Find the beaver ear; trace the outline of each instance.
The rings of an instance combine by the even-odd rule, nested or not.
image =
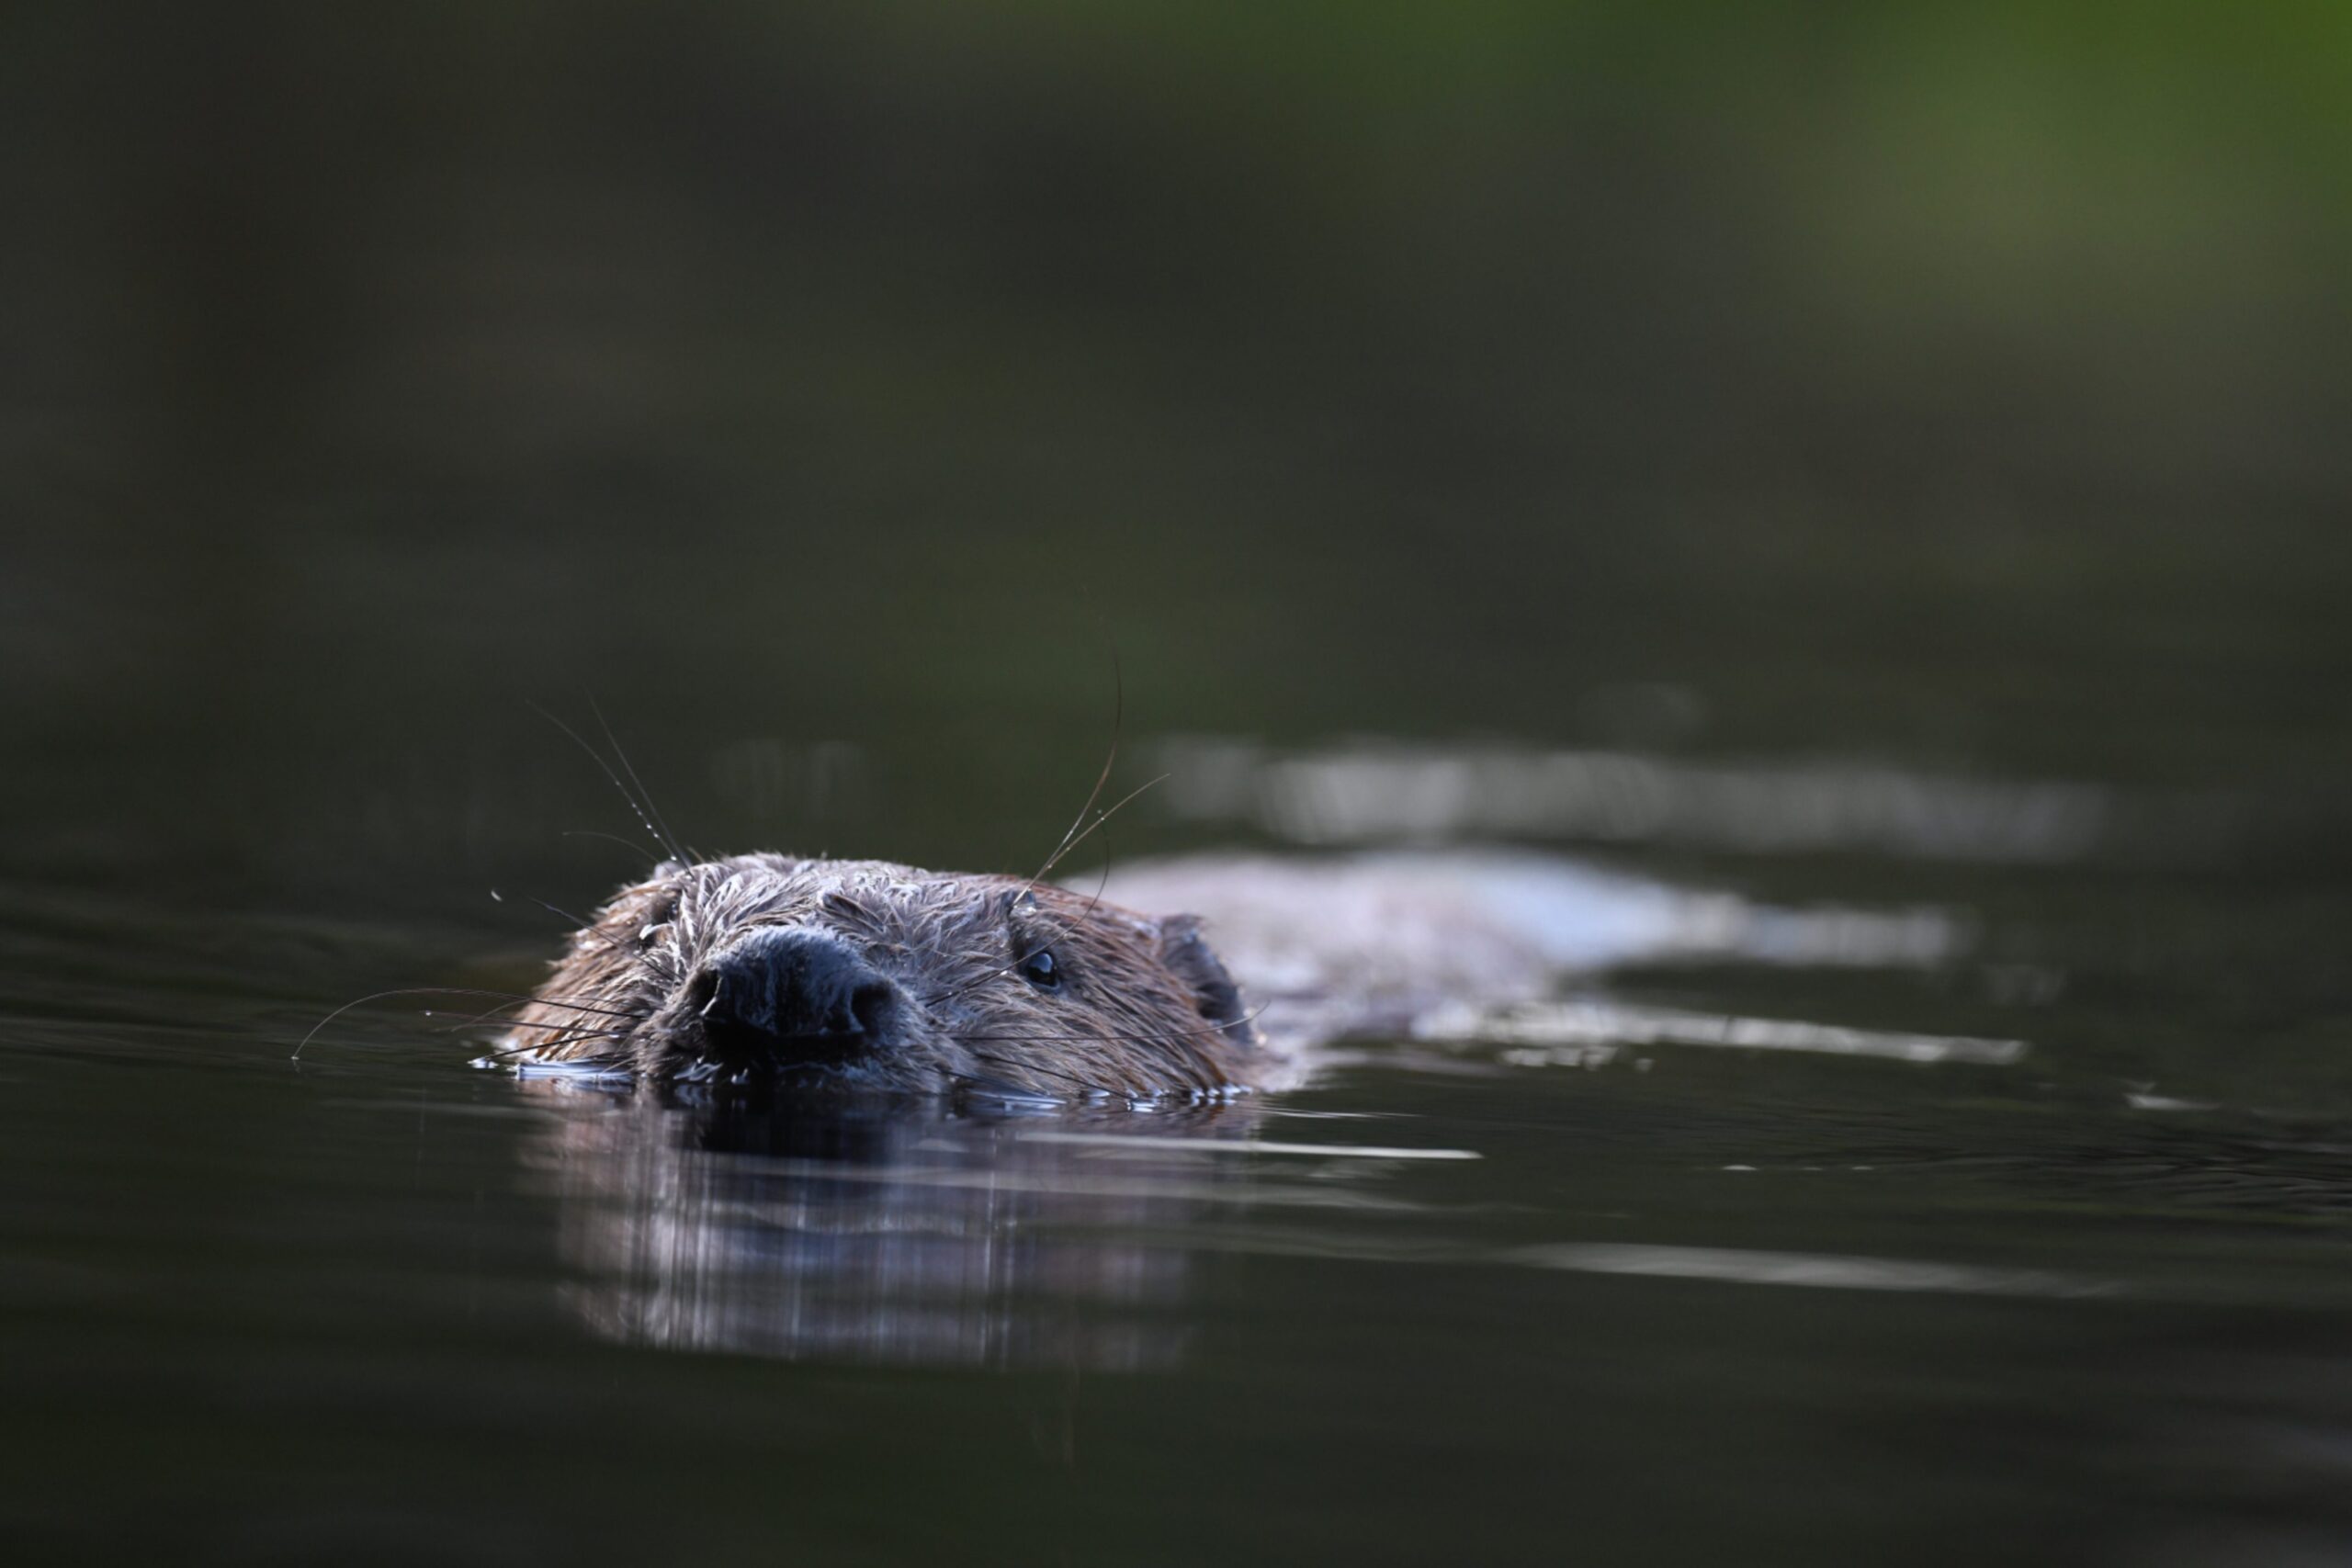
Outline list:
[[[1192,989],[1199,1014],[1235,1044],[1246,1046],[1255,1043],[1255,1035],[1238,987],[1202,934],[1199,917],[1180,914],[1158,921],[1160,956],[1169,968]]]

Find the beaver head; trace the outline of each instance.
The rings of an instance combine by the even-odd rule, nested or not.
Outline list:
[[[1142,1096],[1250,1086],[1263,1056],[1238,989],[1189,917],[1147,918],[1067,889],[1007,876],[936,874],[894,863],[757,854],[657,867],[649,880],[620,891],[572,941],[506,1041],[524,1060],[607,1065],[657,1078],[797,1081],[922,1093],[1009,1091],[1064,1098],[1096,1091]]]

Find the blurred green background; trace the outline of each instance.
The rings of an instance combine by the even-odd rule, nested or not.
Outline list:
[[[1130,735],[1504,737],[1735,757],[1858,753],[1933,769],[2267,793],[2331,822],[2352,769],[2345,725],[2352,173],[2352,15],[2339,6],[1028,4],[984,5],[9,7],[0,45],[0,716],[17,741],[1,844],[19,864],[238,867],[465,857],[482,813],[535,820],[605,787],[522,702],[602,703],[698,840],[786,838],[912,857],[1019,860],[1058,830],[1108,742],[1116,660]],[[887,808],[853,819],[726,785],[730,744],[839,739],[893,784]],[[1690,719],[1656,734],[1611,694],[1664,687]]]

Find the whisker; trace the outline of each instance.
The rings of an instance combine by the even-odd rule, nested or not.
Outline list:
[[[544,899],[529,894],[516,894],[517,897],[533,904],[567,921],[576,928],[584,927],[589,923],[578,916]],[[490,890],[493,901],[503,903],[506,896],[495,887]]]
[[[526,705],[570,739],[598,765],[623,797],[648,833],[665,853],[683,860],[688,859],[676,843],[656,828],[645,804],[641,804],[605,758],[568,724],[548,710],[535,703],[526,702]]]
[[[1219,1032],[1214,1030],[1125,1033],[1092,1032],[1068,1033],[958,1034],[952,1037],[959,1043],[1036,1043],[1086,1042],[1107,1043],[1147,1043],[1171,1044],[1198,1034]]]
[[[1106,863],[1104,874],[1095,891],[1075,919],[1052,924],[1054,935],[1014,959],[1010,964],[982,975],[948,992],[931,998],[933,1003],[956,1000],[981,986],[1012,974],[1075,927],[1076,921],[1090,916],[1097,906],[1106,886],[1110,871]],[[1101,813],[1078,837],[1067,842],[1039,873],[1042,877],[1060,858],[1109,820],[1116,812],[1152,786],[1163,782],[1170,775],[1162,774],[1146,783]],[[1028,884],[1033,891],[1039,884],[1035,877]]]
[[[394,997],[420,995],[458,996],[500,998],[513,1003],[530,1003],[641,1021],[645,1015],[515,993],[476,987],[408,987],[377,991],[341,1005],[313,1025],[302,1039],[289,1059],[297,1061],[317,1034],[344,1014],[358,1007]]]
[[[1151,788],[1166,781],[1171,774],[1162,773],[1138,786],[1102,813],[1075,839],[1059,850],[1047,862],[1039,874],[1040,877],[1049,873],[1066,855],[1098,829],[1118,811]]]
[[[599,830],[573,829],[560,831],[559,836],[599,839],[623,846],[638,855],[645,852],[644,846],[633,840]]]
[[[1083,1089],[1089,1086],[1087,1080],[1072,1073],[1058,1071],[1035,1063],[1025,1062],[1017,1064],[1021,1071],[1059,1081],[1076,1088]]]
[[[535,1004],[556,1006],[564,1006],[561,1002],[545,1001],[537,996],[521,1000],[504,1000],[458,1024],[448,1027],[451,1032],[486,1023],[506,1010],[519,1006]],[[631,1023],[641,1022],[651,1017],[653,1009],[636,1012],[614,1012],[605,1015],[618,1018]],[[590,1010],[580,1006],[579,1010]]]
[[[501,1047],[485,1053],[482,1060],[503,1060],[512,1057],[548,1052],[594,1040],[611,1040],[616,1042],[627,1037],[624,1031],[574,1031],[548,1041],[534,1044]]]
[[[687,852],[655,804],[594,697],[588,695],[589,705],[615,756],[618,759],[662,836],[672,847],[681,860],[692,863],[695,857]]]
[[[1162,1043],[1205,1034],[1222,1034],[1237,1025],[1253,1024],[1270,1004],[1263,1004],[1227,1024],[1208,1023],[1194,1029],[1164,1030],[1127,1033],[1095,1031],[1066,1033],[1024,1032],[1006,1034],[983,1034],[952,1033],[950,1037],[960,1043],[1036,1043],[1075,1041]]]
[[[1112,649],[1114,682],[1114,705],[1112,739],[1103,764],[1085,801],[1044,865],[1027,880],[1033,889],[1067,849],[1100,797],[1114,772],[1120,747],[1124,715],[1124,694],[1123,674],[1115,646]]]

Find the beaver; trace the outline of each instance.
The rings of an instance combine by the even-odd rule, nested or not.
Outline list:
[[[523,1062],[579,1064],[673,1083],[768,1084],[935,1095],[974,1093],[1051,1099],[1216,1095],[1257,1088],[1273,1064],[1237,985],[1191,915],[1148,917],[1062,886],[1006,875],[935,873],[888,862],[756,854],[660,863],[645,880],[622,889],[578,932],[506,1036],[504,1055]]]

